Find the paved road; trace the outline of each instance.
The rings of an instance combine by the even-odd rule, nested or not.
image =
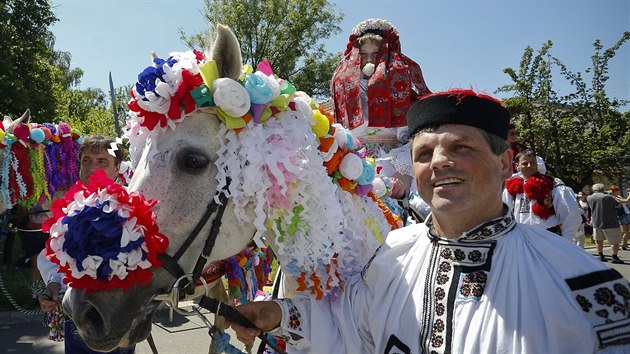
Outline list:
[[[152,332],[159,354],[183,353],[200,354],[208,353],[210,339],[207,333],[207,329],[200,319],[196,317],[185,317],[174,313],[173,321],[169,321],[169,312],[164,309],[157,312],[154,321]],[[38,316],[27,316],[14,312],[0,313],[0,353],[38,354],[43,353],[60,354],[64,353],[63,342],[54,342],[47,339],[46,330],[41,324]],[[151,354],[152,352],[147,342],[145,341],[136,346],[136,354]],[[236,340],[233,332],[228,331],[232,338],[231,343],[244,352],[244,346]],[[206,316],[213,322],[213,315],[206,312]],[[259,347],[257,342],[254,348]]]
[[[169,313],[165,308],[156,313],[152,331],[159,354],[182,353],[208,353],[209,339],[206,328],[198,317],[184,317],[175,313],[173,321],[169,321]],[[22,354],[41,353],[63,353],[63,343],[53,342],[47,339],[47,330],[40,324],[38,316],[25,316],[15,312],[0,313],[0,353],[18,353]],[[619,264],[605,263],[610,267],[616,269],[626,278],[630,280],[630,251],[619,250],[619,256],[628,264]],[[136,354],[152,354],[150,348],[146,341],[137,345]],[[234,333],[230,333],[232,337],[231,343],[244,351],[242,344],[236,340]],[[605,247],[604,253],[610,257],[610,247]],[[588,252],[596,254],[595,248],[588,248]],[[210,314],[206,315],[212,321],[214,317]]]

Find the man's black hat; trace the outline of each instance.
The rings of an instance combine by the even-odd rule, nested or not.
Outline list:
[[[437,126],[445,124],[460,124],[474,126],[496,135],[506,140],[509,128],[510,112],[503,106],[499,100],[487,95],[477,93],[471,90],[465,90],[457,89],[428,95],[412,105],[407,115],[408,130],[410,138],[421,129],[432,126]]]

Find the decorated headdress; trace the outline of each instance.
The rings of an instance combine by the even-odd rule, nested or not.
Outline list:
[[[358,39],[367,34],[377,34],[383,38],[377,56],[376,68],[368,83],[368,116],[369,126],[376,127],[395,127],[406,126],[405,116],[411,104],[420,97],[430,93],[426,85],[419,65],[401,53],[401,49],[398,30],[386,20],[378,19],[368,19],[358,24],[352,31],[343,59],[334,72],[331,82],[331,91],[335,105],[335,121],[351,129],[355,128],[363,124],[366,119],[362,115],[360,92],[361,68],[361,57]]]
[[[154,56],[153,64],[141,73],[131,93],[129,119],[125,134],[129,138],[132,163],[137,152],[145,148],[154,149],[156,144],[144,144],[165,130],[173,129],[188,116],[199,110],[214,113],[223,123],[216,137],[222,143],[217,152],[217,191],[226,194],[234,205],[236,217],[242,222],[253,222],[259,236],[266,232],[275,235],[279,258],[287,273],[296,277],[301,290],[307,290],[320,299],[326,293],[335,294],[349,273],[360,271],[387,232],[399,222],[389,214],[383,214],[382,205],[371,201],[377,197],[371,191],[375,173],[373,163],[363,160],[357,151],[357,143],[350,132],[340,126],[332,126],[330,120],[306,94],[297,91],[288,81],[277,78],[267,61],[258,64],[255,73],[251,66],[245,66],[238,80],[218,76],[217,63],[198,51],[172,53],[166,60]],[[254,220],[249,219],[244,209],[254,207]],[[107,280],[116,274],[96,271]],[[88,207],[103,209],[100,201]],[[121,273],[128,272],[134,267],[121,267]],[[81,195],[99,192],[89,189]],[[63,222],[57,221],[53,224],[62,227]],[[60,241],[55,242],[66,253]]]

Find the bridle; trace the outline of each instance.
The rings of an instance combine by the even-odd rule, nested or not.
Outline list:
[[[189,312],[178,307],[179,301],[200,298],[199,306],[228,319],[245,327],[256,328],[250,321],[230,306],[218,300],[208,297],[208,285],[203,277],[201,277],[201,273],[213,249],[220,230],[223,215],[227,205],[227,199],[226,191],[230,183],[229,178],[223,189],[216,194],[208,205],[205,212],[188,237],[173,256],[165,254],[159,255],[159,259],[164,262],[163,266],[176,280],[169,292],[155,296],[153,301],[163,301],[169,303],[170,307],[177,312],[184,315],[190,315],[194,314],[200,317],[210,330],[211,337],[216,328],[199,310],[196,306]],[[215,215],[202,252],[198,258],[192,273],[186,274],[178,262],[199,234],[216,210]],[[265,332],[258,336],[264,344],[269,346],[278,353],[285,353],[268,340]],[[151,334],[148,339],[152,352],[158,353]],[[201,281],[202,287],[196,287],[197,281]],[[202,292],[197,291],[199,288]]]
[[[157,295],[153,300],[170,302],[174,309],[179,312],[177,303],[182,300],[187,296],[192,296],[194,299],[200,295],[195,293],[195,284],[200,280],[204,288],[207,292],[207,285],[201,274],[206,263],[209,258],[214,246],[219,233],[222,222],[222,218],[226,208],[228,199],[225,190],[228,188],[230,181],[228,180],[225,187],[214,196],[208,205],[205,212],[194,228],[184,242],[173,256],[166,254],[159,255],[159,259],[164,262],[163,266],[176,280],[169,293]],[[214,218],[202,251],[198,258],[192,273],[186,273],[179,264],[179,261],[200,233],[215,212],[216,214]]]

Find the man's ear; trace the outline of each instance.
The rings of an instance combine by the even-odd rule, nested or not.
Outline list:
[[[512,168],[513,160],[513,155],[511,149],[507,149],[499,156],[501,163],[502,178],[505,180],[510,179],[513,173],[513,166]]]

